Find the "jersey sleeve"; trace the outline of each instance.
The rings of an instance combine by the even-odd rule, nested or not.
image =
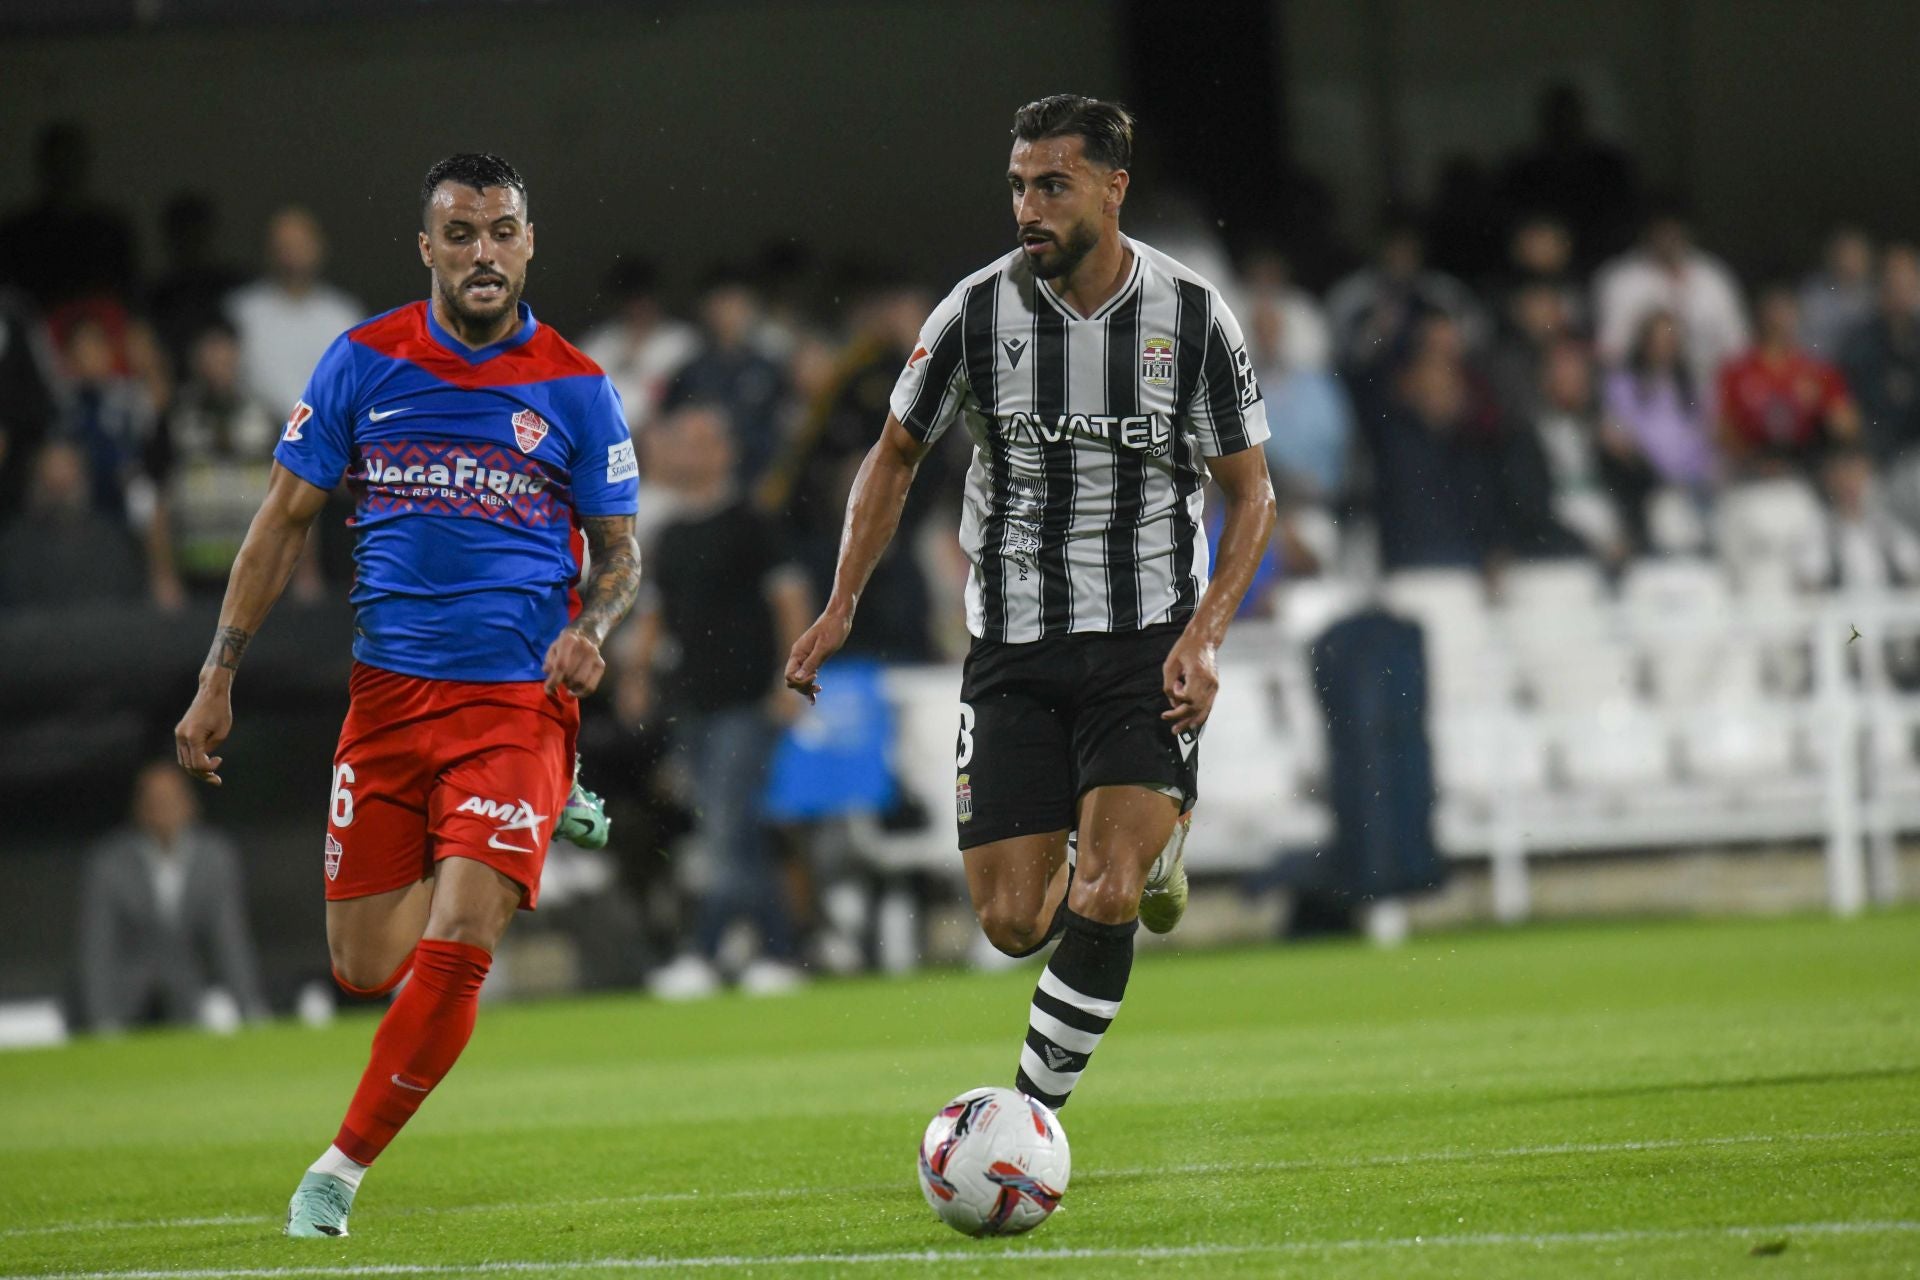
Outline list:
[[[963,355],[962,306],[965,292],[958,289],[934,309],[922,329],[916,347],[899,376],[890,398],[890,409],[912,436],[928,444],[939,438],[958,416],[967,387]]]
[[[605,376],[588,403],[584,418],[574,432],[574,456],[572,460],[573,500],[574,510],[581,516],[636,515],[638,507],[639,473],[634,443],[625,418],[620,396]]]
[[[273,454],[277,462],[305,482],[329,492],[338,485],[350,461],[358,388],[352,340],[344,333],[330,345],[317,364],[299,401],[293,406]]]
[[[1239,323],[1216,292],[1199,382],[1188,407],[1188,422],[1203,456],[1214,457],[1238,452],[1263,443],[1269,436],[1264,402]]]

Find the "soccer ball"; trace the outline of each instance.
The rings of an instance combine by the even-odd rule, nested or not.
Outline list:
[[[1010,1088],[979,1087],[957,1096],[935,1115],[925,1131],[918,1156],[918,1176],[923,1193],[938,1217],[952,1228],[970,1236],[1011,1235],[1031,1230],[1045,1220],[1059,1204],[1070,1179],[1070,1154],[1066,1135],[1053,1111]]]

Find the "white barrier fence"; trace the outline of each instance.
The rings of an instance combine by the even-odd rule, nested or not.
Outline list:
[[[1428,641],[1429,723],[1439,795],[1435,834],[1449,857],[1489,861],[1495,914],[1516,921],[1530,913],[1528,862],[1537,856],[1767,842],[1823,842],[1831,909],[1845,915],[1898,895],[1896,839],[1920,827],[1920,696],[1896,689],[1888,654],[1920,639],[1920,592],[1841,597],[1731,591],[1714,564],[1665,560],[1637,568],[1615,593],[1585,564],[1526,566],[1507,575],[1501,604],[1488,604],[1477,576],[1442,572],[1396,575],[1377,592],[1381,605],[1423,624]],[[1309,644],[1328,624],[1362,603],[1352,586],[1305,583],[1292,591],[1279,624],[1237,626],[1222,657],[1222,693],[1203,740],[1202,795],[1187,856],[1195,872],[1242,872],[1268,866],[1281,850],[1312,849],[1330,837],[1324,717],[1311,687]],[[898,719],[895,771],[934,813],[927,831],[898,834],[856,822],[854,842],[880,868],[960,874],[947,801],[954,783],[959,670],[945,667],[894,669],[886,682]]]

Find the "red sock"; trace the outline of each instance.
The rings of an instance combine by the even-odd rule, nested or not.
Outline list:
[[[429,939],[420,941],[413,959],[413,978],[385,1013],[373,1040],[370,1060],[333,1145],[357,1163],[371,1164],[455,1063],[470,1038],[476,1017],[478,993],[492,961],[489,952],[463,943]]]
[[[409,952],[392,974],[377,986],[369,988],[358,987],[347,981],[339,972],[337,968],[333,970],[333,976],[337,984],[348,993],[357,997],[370,998],[386,994],[396,988],[410,974],[414,961],[414,954]]]

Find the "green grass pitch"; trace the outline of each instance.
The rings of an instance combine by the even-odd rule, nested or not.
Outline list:
[[[0,1275],[67,1273],[160,1277],[426,1275],[1076,1276],[1153,1275],[1364,1277],[1920,1276],[1920,915],[1896,912],[1846,924],[1817,919],[1557,927],[1425,937],[1393,953],[1341,945],[1141,956],[1124,1010],[1065,1115],[1075,1172],[1062,1209],[1035,1234],[970,1242],[935,1222],[913,1180],[914,1145],[932,1111],[964,1087],[1009,1080],[1034,971],[829,983],[788,999],[671,1006],[624,997],[486,1008],[466,1058],[366,1181],[347,1241],[291,1242],[278,1236],[280,1214],[298,1175],[331,1135],[362,1064],[372,1019],[347,1018],[324,1032],[280,1026],[225,1040],[168,1034],[0,1057]]]

